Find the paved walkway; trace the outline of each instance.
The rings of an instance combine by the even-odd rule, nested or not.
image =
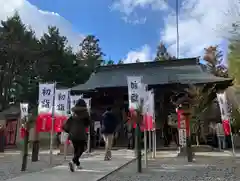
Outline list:
[[[83,169],[81,170],[77,170],[76,172],[72,173],[69,171],[67,162],[62,165],[52,168],[44,170],[40,172],[28,174],[18,177],[12,179],[8,179],[8,181],[41,181],[45,180],[52,181],[67,181],[65,180],[74,181],[96,181],[117,170],[128,163],[134,159],[134,153],[133,151],[122,149],[124,150],[120,150],[114,151],[112,152],[113,157],[111,161],[103,161],[103,152],[102,152],[97,155],[91,157],[85,158],[84,158],[80,160],[83,167]]]

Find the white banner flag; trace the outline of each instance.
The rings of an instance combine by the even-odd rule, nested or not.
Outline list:
[[[60,115],[60,116],[64,115],[66,116],[68,112],[68,103],[69,89],[58,89],[60,90],[55,90],[55,108],[54,112],[56,115]]]
[[[90,114],[91,104],[91,98],[85,98],[82,100],[84,100],[87,106],[88,111]]]
[[[44,84],[39,84],[39,101],[38,110],[38,114],[43,113],[52,113],[53,104],[54,100],[53,100],[55,88],[55,84],[54,83],[50,84],[46,84],[48,83]]]
[[[23,119],[23,118],[28,116],[28,103],[20,103],[20,109],[21,115],[21,119]]]
[[[83,97],[82,95],[71,95],[70,98],[70,110],[72,110],[72,108],[76,105],[77,101]]]
[[[153,129],[156,129],[155,118],[155,105],[154,96],[154,92],[155,91],[151,90],[149,92],[149,114],[152,118],[153,124]]]
[[[179,133],[179,143],[182,147],[186,146],[186,129],[178,129]]]
[[[146,85],[144,91],[143,89],[144,99],[143,112],[144,114],[148,114],[149,116],[150,110],[150,91],[147,91]]]
[[[225,92],[221,93],[217,93],[217,98],[218,100],[221,113],[222,122],[224,120],[230,120],[230,114],[228,108],[228,104],[226,94]]]
[[[138,76],[127,76],[128,90],[129,106],[129,108],[137,109],[139,106],[141,100],[142,86],[142,82],[141,84],[142,77]]]
[[[148,92],[149,98],[149,113],[154,119],[154,94],[152,90]]]

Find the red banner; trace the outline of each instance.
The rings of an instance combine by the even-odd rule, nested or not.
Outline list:
[[[230,135],[231,131],[229,120],[223,120],[222,123],[225,135],[227,136]]]
[[[54,119],[55,119],[54,126],[54,131],[57,132],[62,132],[62,126],[64,125],[68,118],[67,116],[55,116]]]
[[[153,121],[152,116],[145,114],[144,117],[144,126],[145,130],[150,131],[153,129]]]
[[[175,111],[177,111],[178,127],[178,129],[186,129],[186,135],[189,136],[190,136],[190,121],[188,117],[183,115],[183,110],[178,109]]]
[[[50,132],[52,127],[52,118],[50,114],[42,114],[38,115],[38,116],[36,120],[36,131],[39,132]]]
[[[182,126],[181,121],[183,120],[182,115],[183,111],[178,109],[176,112],[177,112],[178,125],[178,129],[182,128],[182,127],[181,124]],[[184,128],[185,128],[185,127],[184,126]]]
[[[39,114],[36,120],[36,131],[39,132],[51,132],[52,124],[52,115],[50,114],[41,114],[40,116]],[[61,132],[63,131],[62,129],[63,123],[64,125],[68,118],[67,116],[54,116],[54,132],[59,133],[57,132]],[[88,128],[86,128],[86,132],[88,132]]]
[[[190,122],[189,117],[186,117],[186,121],[185,119],[186,123],[186,133],[189,138],[190,134]]]
[[[137,115],[136,111],[133,109],[128,110],[130,111],[130,115],[129,118],[130,124],[133,124],[133,128],[135,129],[137,125],[136,123]],[[143,132],[145,128],[144,124],[144,120],[140,126],[140,130]]]
[[[24,138],[26,135],[26,129],[22,127],[20,129],[20,138],[23,139],[24,139]]]

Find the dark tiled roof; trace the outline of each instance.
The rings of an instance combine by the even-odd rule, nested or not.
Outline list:
[[[229,79],[222,78],[213,76],[210,73],[204,72],[198,62],[198,58],[192,58],[190,59],[183,59],[175,60],[160,62],[150,62],[140,63],[126,64],[106,66],[101,66],[96,69],[95,73],[92,74],[87,82],[72,88],[72,90],[77,90],[81,91],[86,90],[90,90],[99,88],[127,87],[127,76],[142,76],[145,84],[153,86],[156,85],[170,84],[174,83],[191,84],[199,84],[204,83],[219,82],[224,81]]]

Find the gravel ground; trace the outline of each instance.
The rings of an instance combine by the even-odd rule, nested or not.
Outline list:
[[[64,157],[61,155],[54,155],[53,158],[53,163],[51,166],[49,163],[49,154],[40,154],[40,160],[37,162],[31,162],[31,157],[29,156],[27,168],[27,171],[23,172],[21,172],[21,170],[22,158],[20,154],[16,154],[14,155],[5,155],[3,158],[1,155],[0,160],[0,181],[6,180],[12,178],[20,176],[23,174],[29,173],[42,171],[42,170],[46,169],[63,164],[64,162]],[[88,154],[85,154],[81,157],[84,158],[91,156],[91,155]],[[72,156],[68,156],[67,159],[70,160]],[[94,153],[93,155],[96,154],[98,153]]]
[[[63,162],[63,156],[54,155],[53,162],[53,163],[51,166],[49,163],[49,155],[40,155],[40,160],[37,162],[31,162],[31,158],[28,159],[27,171],[23,172],[21,172],[21,166],[22,160],[21,155],[13,155],[11,156],[10,155],[0,158],[0,181],[6,180],[12,178],[17,177],[23,174],[34,172],[37,172],[42,170],[48,168],[59,165],[60,164]]]
[[[224,157],[197,157],[195,162],[190,164],[183,158],[178,157],[176,158],[162,158],[155,160],[149,160],[149,165],[148,169],[143,169],[143,173],[140,174],[136,173],[137,166],[135,161],[127,166],[104,179],[103,181],[149,181],[209,181],[240,181],[240,158]]]

